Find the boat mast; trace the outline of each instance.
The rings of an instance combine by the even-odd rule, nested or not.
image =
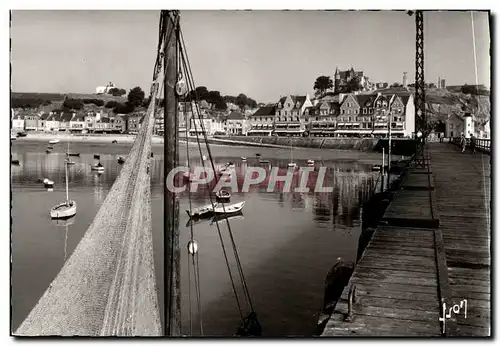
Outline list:
[[[66,200],[68,203],[69,199],[69,195],[68,180],[68,164],[67,162],[63,163],[65,164],[65,172],[66,188]]]
[[[180,320],[180,258],[179,235],[179,203],[177,195],[167,189],[166,176],[177,166],[179,161],[178,152],[178,142],[177,97],[174,89],[177,81],[178,59],[177,53],[178,45],[178,11],[167,11],[162,11],[163,22],[166,27],[166,37],[167,41],[164,46],[164,71],[165,75],[164,82],[164,186],[165,190],[164,209],[164,297],[165,307],[164,311],[165,317],[164,321],[165,325],[164,332],[166,336],[177,336],[181,335]]]

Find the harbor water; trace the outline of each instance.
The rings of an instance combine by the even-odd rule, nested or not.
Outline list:
[[[242,216],[229,220],[251,297],[265,336],[309,336],[314,333],[319,313],[322,309],[325,276],[339,256],[348,261],[355,261],[357,250],[363,201],[369,198],[377,177],[371,170],[371,163],[378,163],[379,155],[356,152],[352,153],[306,149],[293,149],[293,157],[298,166],[306,166],[307,159],[315,160],[315,172],[321,165],[328,168],[323,185],[335,187],[331,193],[267,191],[263,189],[252,189],[248,192],[233,192],[231,203],[246,201]],[[128,154],[131,145],[71,143],[71,152],[80,152],[80,157],[71,157],[75,164],[69,168],[69,197],[78,203],[77,215],[65,223],[50,220],[49,211],[52,206],[65,200],[64,164],[66,143],[60,142],[50,154],[45,153],[46,143],[15,141],[12,146],[12,158],[19,160],[19,166],[11,165],[12,202],[12,330],[16,329],[34,306],[70,256],[91,223],[121,169],[116,157]],[[233,336],[240,322],[240,316],[224,259],[216,224],[206,221],[193,224],[194,237],[199,245],[199,262],[203,329],[204,335],[221,336]],[[154,147],[151,170],[154,256],[160,306],[163,307],[163,164],[162,147]],[[199,334],[194,285],[189,291],[187,243],[191,236],[186,211],[189,207],[188,192],[180,194],[180,223],[182,312],[182,330],[184,334]],[[216,166],[232,160],[235,164],[238,177],[244,176],[245,165],[270,168],[260,164],[256,152],[269,161],[271,165],[285,168],[290,159],[290,150],[265,148],[229,147],[213,145],[211,149]],[[230,245],[226,222],[219,222],[234,276],[237,277],[237,269]],[[191,194],[193,208],[209,203],[206,189]],[[104,173],[99,174],[89,169],[97,152],[101,155],[100,161],[105,168]],[[199,165],[201,161],[196,145],[188,145],[192,165]],[[37,180],[47,178],[55,182],[53,191],[49,191]],[[186,163],[186,146],[182,145],[180,154],[182,166]],[[241,156],[247,157],[247,164],[241,163]],[[235,280],[241,294],[241,285]],[[189,312],[190,300],[193,311]]]

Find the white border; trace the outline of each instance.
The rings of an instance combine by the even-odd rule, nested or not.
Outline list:
[[[1,42],[3,49],[1,57],[1,65],[6,72],[9,61],[9,9],[157,9],[167,6],[174,9],[303,9],[407,9],[411,8],[430,9],[493,9],[494,14],[498,2],[480,0],[447,2],[443,1],[388,1],[380,2],[366,1],[330,2],[314,0],[301,1],[283,0],[223,1],[182,1],[178,0],[162,1],[123,1],[111,3],[100,0],[48,1],[16,1],[10,0],[2,3],[1,20]],[[14,342],[10,336],[10,293],[9,289],[10,275],[10,198],[10,182],[9,171],[3,168],[0,186],[3,205],[0,215],[4,230],[0,233],[2,238],[0,242],[3,246],[1,253],[0,267],[2,280],[1,291],[1,332],[2,344],[9,344]],[[4,133],[0,140],[0,161],[6,166],[10,160],[9,156],[10,152],[8,130],[10,126],[9,94],[8,75],[4,72],[3,76],[1,106],[0,127]],[[358,343],[362,341],[341,339],[343,340],[322,340],[327,342],[347,344]],[[117,343],[122,340],[113,339],[93,341],[94,344]],[[500,121],[493,120],[496,135]],[[426,343],[437,343],[439,340],[420,340]],[[68,344],[73,341],[70,339],[59,344]],[[495,141],[495,153],[498,148],[497,141]],[[496,102],[498,94],[497,90],[494,96]],[[302,341],[304,345],[313,341]],[[267,343],[270,341],[256,341],[260,343]],[[499,41],[495,37],[494,45]],[[497,86],[493,81],[492,86]],[[90,340],[84,342],[89,344]],[[496,269],[495,264],[492,269]]]

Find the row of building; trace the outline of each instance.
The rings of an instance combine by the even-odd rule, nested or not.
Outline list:
[[[81,111],[64,111],[44,112],[38,113],[33,110],[12,110],[12,130],[17,132],[26,131],[40,131],[49,132],[68,131],[78,133],[136,133],[140,128],[144,114],[139,112],[128,115],[118,114],[108,114],[92,111],[85,112]]]
[[[392,134],[397,137],[411,137],[415,130],[415,116],[414,103],[412,93],[403,93],[379,94],[340,94],[318,100],[311,101],[308,95],[304,96],[297,96],[289,95],[283,97],[275,104],[259,108],[250,118],[250,126],[247,135],[308,136],[382,136],[387,134],[390,126]]]

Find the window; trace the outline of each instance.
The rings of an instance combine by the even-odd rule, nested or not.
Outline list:
[[[367,114],[367,109],[365,108],[363,108],[363,114]]]
[[[290,103],[287,103],[287,107],[290,107]]]
[[[350,123],[352,120],[352,119],[349,115],[348,120]]]
[[[348,109],[347,114],[351,114],[350,109],[349,111]]]
[[[345,114],[345,109],[342,109],[341,114]]]

